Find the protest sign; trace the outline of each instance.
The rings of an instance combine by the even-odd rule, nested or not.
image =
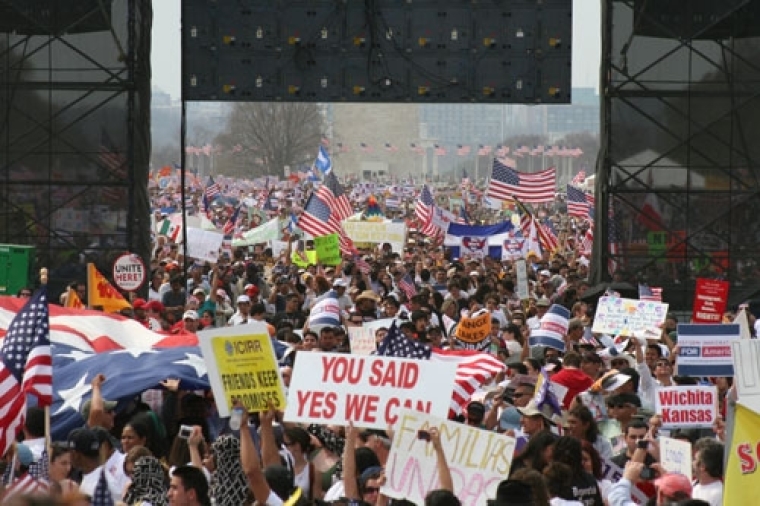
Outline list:
[[[731,352],[731,342],[739,340],[740,326],[736,324],[678,324],[678,339],[679,351],[677,363],[677,374],[681,376],[690,376],[699,377],[708,376],[729,377],[734,375],[734,370]]]
[[[321,264],[334,266],[341,263],[341,257],[338,234],[330,234],[314,238],[314,244],[317,256],[317,259]]]
[[[664,322],[668,311],[668,304],[659,302],[615,297],[601,297],[598,303],[592,330],[595,333],[628,336],[640,335],[647,332],[659,337],[661,326]]]
[[[460,254],[474,260],[481,260],[489,255],[489,242],[487,237],[463,236],[461,239],[461,245]]]
[[[224,238],[224,234],[219,232],[203,230],[198,228],[189,228],[186,230],[187,238],[187,253],[189,257],[213,263],[217,262],[219,257],[219,252]]]
[[[682,428],[710,428],[718,415],[718,395],[716,386],[690,386],[661,387],[657,390],[655,412],[660,414],[662,421],[663,429]]]
[[[400,414],[386,468],[386,481],[380,491],[388,497],[408,500],[419,505],[424,505],[426,493],[440,487],[436,464],[436,456],[432,443],[417,438],[420,430],[426,431],[434,427],[438,429],[441,442],[451,474],[456,495],[464,506],[480,506],[495,497],[498,485],[509,473],[516,442],[515,438],[410,410],[404,410]]]
[[[461,345],[457,348],[476,349],[482,349],[483,345],[488,348],[488,342],[484,343],[487,339],[491,331],[491,313],[485,309],[481,314],[471,317],[462,316],[456,328],[454,337],[458,340]]]
[[[727,302],[728,293],[730,284],[728,281],[700,278],[697,278],[693,305],[692,323],[721,323]]]
[[[397,222],[379,222],[357,221],[346,220],[342,222],[345,233],[350,238],[356,243],[370,243],[374,244],[390,242],[393,252],[403,252],[406,239],[406,224]]]
[[[296,250],[291,252],[291,261],[296,265],[301,268],[305,268],[309,265],[317,265],[317,254],[315,250],[308,250],[302,251]]]
[[[732,355],[735,373],[734,382],[737,390],[739,402],[743,405],[756,413],[760,414],[760,370],[757,368],[760,363],[760,340],[740,339],[732,342]]]
[[[275,218],[247,231],[239,238],[234,238],[232,242],[232,247],[242,247],[257,244],[265,243],[271,240],[280,240],[280,225],[279,220]]]
[[[289,388],[285,420],[291,422],[298,422],[345,425],[350,421],[360,427],[385,429],[397,423],[400,410],[410,408],[434,415],[446,417],[450,407],[457,365],[453,363],[375,356],[359,356],[329,353],[299,353]]]
[[[239,399],[249,412],[257,412],[266,410],[270,401],[276,409],[283,409],[285,402],[284,389],[277,361],[267,327],[262,323],[255,322],[244,325],[201,331],[197,335],[207,369],[208,375],[220,417],[229,417],[234,399]]]
[[[682,474],[688,477],[691,482],[692,476],[692,446],[689,442],[666,437],[659,437],[660,451],[660,460],[663,468],[668,472]]]
[[[728,450],[728,458],[725,475],[724,486],[723,504],[728,505],[755,504],[758,480],[760,476],[760,454],[757,450],[760,446],[760,415],[743,406],[740,401],[736,407],[733,432]]]
[[[529,295],[527,267],[526,261],[524,259],[520,259],[515,262],[515,268],[517,280],[516,288],[516,292],[520,300],[525,300],[529,299]]]
[[[623,470],[613,462],[603,457],[602,462],[602,478],[611,481],[612,483],[616,483],[623,477]],[[648,503],[648,496],[637,486],[633,486],[631,489],[631,499],[637,504],[643,505]]]
[[[375,331],[374,330],[362,327],[347,327],[349,336],[351,353],[355,355],[369,355],[376,351]]]

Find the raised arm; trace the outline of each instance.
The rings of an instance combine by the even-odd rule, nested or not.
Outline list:
[[[433,427],[429,429],[431,442],[434,448],[436,455],[436,462],[440,485],[440,489],[446,490],[454,493],[454,490],[452,477],[440,439],[440,434],[438,428]]]

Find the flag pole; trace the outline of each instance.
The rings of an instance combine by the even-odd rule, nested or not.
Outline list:
[[[51,454],[51,425],[50,406],[48,405],[44,407],[44,423],[45,443],[45,447],[47,451],[48,459]],[[48,282],[48,269],[43,267],[40,271],[40,282],[42,286],[47,286]]]

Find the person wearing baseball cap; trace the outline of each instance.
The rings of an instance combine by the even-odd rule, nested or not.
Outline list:
[[[250,318],[251,300],[248,295],[239,295],[236,301],[238,310],[231,316],[228,322],[228,326],[247,324]]]
[[[184,330],[188,332],[197,332],[199,324],[199,315],[197,311],[193,310],[189,310],[184,312],[182,322],[184,326]]]
[[[100,463],[100,442],[96,434],[90,428],[77,428],[70,432],[67,439],[68,448],[71,450],[72,466],[82,472],[82,480],[79,487],[79,491],[91,497],[93,496],[100,478],[102,467]]]
[[[692,483],[685,475],[674,473],[665,473],[654,481],[656,505],[661,506],[680,502],[692,498]],[[621,506],[633,506],[637,504],[631,498],[631,490],[635,483],[643,481],[642,474],[646,465],[642,462],[637,462],[630,460],[625,466],[622,478],[610,488],[607,498],[609,503]]]

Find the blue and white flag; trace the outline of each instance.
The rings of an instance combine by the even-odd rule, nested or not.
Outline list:
[[[543,346],[557,349],[561,352],[565,352],[565,336],[567,333],[569,319],[571,315],[570,310],[558,304],[553,304],[541,319],[540,328],[531,332],[529,343],[531,347],[536,346]]]
[[[326,293],[324,297],[315,304],[311,310],[309,315],[308,326],[309,329],[319,333],[322,328],[327,327],[336,327],[341,326],[341,313],[337,298],[337,294],[333,289]]]
[[[320,146],[318,154],[313,167],[317,168],[322,175],[328,175],[332,170],[332,163],[329,154],[324,146]]]

